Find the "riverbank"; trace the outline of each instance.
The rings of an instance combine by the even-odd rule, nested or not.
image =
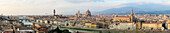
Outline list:
[[[104,30],[100,29],[91,29],[81,28],[77,28],[65,27],[59,27],[62,28],[67,28],[71,30],[78,31],[88,32],[92,33],[96,32],[94,33],[98,32],[96,33],[170,33],[170,31],[143,31],[131,30],[124,30],[112,29],[102,29]]]

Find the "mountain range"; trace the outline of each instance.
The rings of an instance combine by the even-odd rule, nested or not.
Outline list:
[[[170,14],[170,6],[163,5],[157,4],[145,4],[141,5],[134,4],[132,4],[136,6],[123,7],[117,8],[112,8],[100,11],[101,12],[95,12],[95,14],[110,14],[108,15],[117,14],[124,14],[122,15],[126,14],[130,14],[131,13],[131,9],[133,9],[134,14]]]

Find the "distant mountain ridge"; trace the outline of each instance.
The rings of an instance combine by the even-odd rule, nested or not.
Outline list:
[[[98,12],[94,13],[97,14],[110,14],[108,15],[117,14],[130,14],[132,8],[134,10],[132,11],[136,14],[170,14],[170,10],[166,10],[158,9],[144,8],[131,7],[122,7],[120,8],[113,8],[105,10]]]
[[[95,12],[95,14],[111,14],[112,15],[112,14],[130,14],[132,8],[134,12],[134,14],[170,14],[170,6],[169,5],[165,5],[165,4],[158,4],[158,3],[140,3],[140,2],[139,3],[126,3],[126,4],[122,4],[122,5],[126,5],[125,7],[120,7],[120,8],[110,8],[110,9],[103,10],[99,12]],[[140,3],[140,4],[139,3]]]

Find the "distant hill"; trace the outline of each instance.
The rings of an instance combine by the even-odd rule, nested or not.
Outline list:
[[[101,12],[97,12],[94,14],[130,14],[131,9],[133,8],[135,14],[170,14],[170,6],[168,5],[161,4],[153,3],[140,3],[142,4],[136,3],[127,3],[122,5],[127,5],[124,7],[116,8],[112,8],[100,11]]]
[[[98,12],[94,13],[97,14],[111,14],[109,15],[116,14],[124,14],[122,15],[126,14],[130,14],[132,8],[135,14],[170,14],[170,10],[165,10],[153,8],[143,8],[131,7],[122,7],[120,8],[113,8],[105,10]]]

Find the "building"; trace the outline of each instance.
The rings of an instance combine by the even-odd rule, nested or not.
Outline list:
[[[167,26],[166,26],[169,31],[170,28],[170,23],[167,23]]]
[[[91,28],[98,28],[98,23],[92,23],[91,26]]]
[[[77,17],[81,17],[80,11],[79,11],[74,15]]]
[[[57,18],[68,18],[66,16],[60,15],[56,15],[56,12],[54,8],[52,17]]]
[[[81,14],[79,10],[75,15],[77,17],[90,17],[91,16],[91,12],[88,10],[87,9],[86,14]]]
[[[54,8],[53,12],[53,16],[55,16],[55,12],[56,13]]]
[[[142,25],[141,22],[137,22],[136,25],[136,29],[141,29]]]
[[[90,22],[85,22],[85,27],[90,28],[91,28],[92,23]]]
[[[49,24],[53,24],[54,23],[53,20],[44,20],[45,23]]]
[[[131,22],[134,22],[133,10],[132,8],[131,10],[131,14],[130,19],[131,17]]]
[[[56,18],[60,15],[56,15],[56,12],[54,8],[53,13],[53,15],[51,15],[55,18]]]
[[[128,30],[126,29],[131,30],[136,29],[136,24],[135,24],[132,22],[126,23],[128,22],[124,23],[114,23],[109,26],[111,30],[112,29],[117,29]]]
[[[170,29],[170,20],[167,20],[166,24],[165,24],[167,29]]]
[[[120,16],[116,15],[114,19],[114,21],[119,22],[136,22],[134,21],[135,19],[133,15],[133,9],[131,9],[131,15],[129,16]]]
[[[87,10],[85,15],[83,16],[87,17],[91,16],[91,12],[88,10]]]
[[[161,29],[165,29],[162,27],[162,23],[142,23],[142,29],[147,30],[152,30]]]
[[[116,23],[116,21],[119,22],[130,22],[131,21],[130,18],[131,20],[130,16],[116,16],[114,20]]]
[[[104,28],[105,27],[104,24],[100,23],[96,23],[90,22],[86,22],[85,25],[85,27],[90,28]]]

